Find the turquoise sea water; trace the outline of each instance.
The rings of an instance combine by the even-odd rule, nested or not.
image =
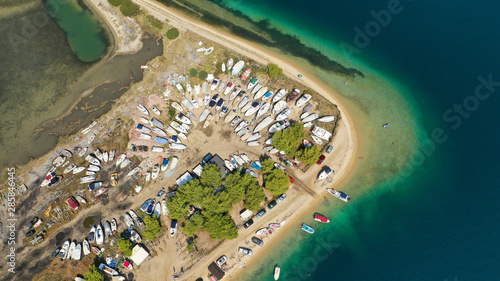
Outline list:
[[[362,71],[368,77],[363,81],[357,80],[344,87],[336,76],[330,79],[319,71],[310,70],[331,85],[335,86],[356,115],[359,111],[371,120],[360,125],[361,139],[373,134],[378,142],[375,150],[386,151],[391,157],[372,151],[362,151],[368,164],[358,164],[355,180],[342,188],[351,192],[353,200],[347,204],[328,199],[316,210],[329,216],[332,221],[329,225],[319,225],[312,220],[312,214],[307,214],[303,221],[316,227],[317,231],[313,236],[297,230],[291,231],[273,249],[273,254],[258,262],[243,275],[244,280],[272,280],[273,267],[277,262],[282,268],[281,280],[498,280],[500,273],[498,252],[500,247],[495,236],[500,229],[499,212],[495,205],[500,197],[498,171],[500,133],[495,130],[500,114],[496,108],[500,100],[497,95],[500,83],[487,81],[500,81],[499,59],[496,54],[500,43],[500,20],[496,14],[500,7],[496,1],[484,1],[479,4],[468,1],[312,1],[223,1],[226,5],[239,10],[254,20],[268,19],[272,26],[297,36],[305,43],[335,59]],[[414,137],[413,156],[403,165],[392,165],[383,161],[391,161],[400,154],[385,145],[374,127],[385,119],[393,125],[386,131],[398,144]],[[385,93],[388,85],[398,89],[401,102],[393,102],[396,97]],[[358,188],[368,188],[368,192],[357,193]],[[408,135],[405,130],[415,131],[414,136]],[[399,172],[394,172],[394,166],[401,167]],[[376,24],[376,17],[385,24]],[[389,21],[386,12],[391,9]],[[407,135],[401,140],[399,133]]]

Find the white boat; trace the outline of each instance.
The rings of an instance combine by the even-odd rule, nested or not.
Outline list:
[[[175,129],[170,126],[167,126],[165,129],[167,133],[169,133],[171,135],[177,135],[178,133]]]
[[[256,113],[260,108],[261,107],[261,103],[259,102],[254,102],[250,105],[252,106],[245,112],[245,116],[247,117],[252,115]]]
[[[87,169],[87,170],[91,171],[96,172],[101,170],[101,167],[96,165],[91,164],[90,163]]]
[[[117,166],[121,164],[125,159],[126,157],[126,153],[124,153],[120,155],[117,160],[116,163]]]
[[[179,133],[177,136],[185,140],[187,140],[187,136],[183,133]]]
[[[211,48],[207,48],[204,52],[204,55],[208,55],[212,53],[214,51],[214,47],[209,47]]]
[[[257,132],[253,134],[247,139],[247,142],[251,142],[256,140],[262,137],[262,135],[258,132]]]
[[[274,148],[270,150],[269,153],[274,154],[274,153],[278,153],[280,151],[278,149]]]
[[[304,124],[304,128],[308,128],[313,126],[313,123],[312,122],[308,122]]]
[[[73,163],[70,164],[70,165],[66,167],[67,168],[63,171],[63,175],[64,174],[68,173],[72,171],[76,168],[77,168],[77,165]]]
[[[174,102],[171,104],[173,108],[179,111],[183,112],[183,108],[182,107],[179,103],[175,102]]]
[[[182,86],[183,85],[181,85],[178,83],[175,85],[178,91],[184,95],[184,90]]]
[[[262,116],[268,112],[270,108],[271,104],[269,102],[262,104],[262,105],[259,109],[256,116],[258,119],[261,115]]]
[[[301,114],[300,117],[301,120],[305,119],[307,117],[313,113],[307,112],[305,112]]]
[[[86,156],[85,160],[90,163],[95,165],[99,165],[102,163],[98,160],[100,159],[98,159],[93,156],[89,154],[89,155]]]
[[[135,130],[140,132],[143,133],[150,133],[151,131],[151,129],[144,125],[140,123],[136,126]]]
[[[154,106],[153,108],[152,106],[152,110],[153,112],[154,113],[159,116],[161,116],[161,113],[159,109]]]
[[[191,83],[187,83],[186,85],[186,89],[189,95],[190,94],[191,94],[193,89],[191,85],[189,84]]]
[[[169,170],[173,170],[177,165],[179,161],[178,157],[174,156],[171,161],[170,168]]]
[[[230,70],[231,70],[231,69],[233,66],[234,61],[233,58],[230,58],[227,63],[227,69]]]
[[[187,99],[186,98],[182,100],[182,104],[188,108],[190,110],[192,110],[194,107],[192,103]]]
[[[157,127],[154,127],[152,130],[154,133],[160,136],[166,137],[167,135],[167,133],[161,129]]]
[[[96,242],[98,245],[102,245],[104,241],[104,235],[102,227],[99,222],[96,228]]]
[[[160,171],[160,167],[159,164],[155,164],[153,167],[151,175],[152,180],[155,180],[158,176]]]
[[[312,128],[312,133],[318,137],[324,140],[328,141],[332,135],[331,133],[324,129],[317,126],[314,126],[313,130]]]
[[[95,181],[96,177],[92,175],[87,176],[83,177],[80,179],[80,183],[87,183]]]
[[[324,144],[322,140],[316,136],[315,135],[311,135],[312,138],[315,143],[321,146],[322,145]]]
[[[229,122],[235,118],[237,114],[236,111],[233,110],[225,117],[224,122],[227,123]]]
[[[212,82],[211,87],[211,91],[214,91],[216,89],[220,82],[218,79],[214,79]]]
[[[251,92],[251,95],[255,95],[255,93],[257,93],[264,85],[259,83],[257,84],[253,87],[253,88]]]
[[[58,167],[62,165],[66,160],[66,157],[61,155],[57,157],[56,157],[52,163],[54,166]]]
[[[162,202],[162,211],[163,215],[168,215],[169,211],[168,213],[167,203],[166,199],[163,199]]]
[[[230,126],[232,127],[239,123],[241,121],[241,117],[237,116],[235,116],[231,121]]]
[[[91,230],[89,232],[89,243],[94,243],[95,241],[96,235],[95,237],[96,230],[95,226],[92,226]]]
[[[326,166],[324,168],[319,174],[317,178],[317,180],[321,180],[326,179],[331,173],[332,175],[333,170],[330,168]]]
[[[248,90],[252,89],[254,86],[255,88],[255,86],[259,80],[258,78],[254,77],[253,77],[248,84],[247,87]]]
[[[125,159],[120,165],[120,169],[123,169],[128,166],[131,162],[131,160],[129,159]]]
[[[263,101],[270,99],[273,95],[274,93],[271,91],[267,91],[262,98],[262,102]]]
[[[237,132],[249,124],[249,122],[245,120],[243,120],[243,121],[239,123],[237,127],[236,127],[234,131]]]
[[[159,218],[161,214],[161,203],[159,202],[157,202],[154,209],[154,213],[152,213],[158,217],[156,218]]]
[[[290,124],[288,120],[286,118],[285,120],[279,121],[270,126],[268,130],[270,134],[271,133],[275,133],[275,132],[283,129],[289,126]]]
[[[74,252],[76,245],[75,241],[72,241],[68,249],[68,253],[65,258],[66,259],[72,259],[73,257]]]
[[[306,104],[312,97],[310,94],[303,94],[296,102],[296,106],[299,106],[300,107]]]
[[[204,121],[205,121],[205,120],[210,113],[209,109],[205,108],[201,115],[200,116],[199,121],[200,123]]]
[[[327,190],[330,194],[339,199],[345,202],[348,202],[350,200],[349,195],[348,197],[345,193],[332,189],[334,188],[327,188]]]
[[[200,94],[201,90],[201,86],[198,84],[194,86],[195,95],[198,96]]]
[[[167,167],[168,167],[169,163],[170,162],[168,158],[163,158],[163,160],[161,166],[161,171],[166,171]]]
[[[278,280],[280,276],[280,268],[277,264],[275,267],[274,274],[274,280]]]
[[[275,147],[273,146],[266,146],[262,148],[264,149],[262,150],[266,151],[270,151]]]
[[[229,98],[230,101],[234,100],[238,95],[241,91],[241,89],[242,88],[238,87],[234,89]]]
[[[102,262],[99,266],[99,269],[108,274],[112,276],[118,276],[119,274],[118,272],[107,265],[103,263]]]
[[[219,119],[224,117],[228,112],[229,110],[228,108],[224,106],[223,108],[222,106],[222,109],[219,114]]]
[[[141,116],[140,118],[139,116],[139,121],[143,123],[150,123],[150,120]]]
[[[274,95],[273,100],[273,102],[277,102],[283,99],[287,94],[287,90],[285,89],[281,89]]]
[[[86,153],[88,151],[88,147],[83,148],[81,151],[80,151],[78,155],[79,157],[83,157]]]
[[[84,239],[83,244],[82,242],[82,247],[83,253],[85,256],[90,254],[90,245],[87,239]]]
[[[222,72],[225,72],[226,70],[226,66],[224,62],[223,62],[221,66]]]
[[[265,118],[255,127],[254,132],[258,132],[270,125],[274,118],[270,116],[268,116]]]
[[[148,134],[141,133],[139,137],[139,139],[146,140],[151,140],[152,138],[152,136]]]
[[[233,157],[238,164],[239,165],[241,166],[245,164],[245,162],[240,156],[235,154],[234,156],[233,154]]]
[[[170,125],[173,128],[178,131],[182,133],[187,133],[187,130],[181,125],[177,122],[176,121],[172,121]]]
[[[266,140],[265,143],[266,144],[270,144],[268,145],[273,144],[273,138],[270,138]]]
[[[275,104],[272,111],[272,114],[277,114],[281,112],[286,106],[286,101],[282,101],[284,100],[280,101],[276,103]]]
[[[233,164],[228,160],[224,160],[225,167],[231,171],[233,171],[235,168]]]
[[[206,81],[205,80],[202,84],[202,94],[205,94],[207,92],[208,88],[208,82]]]
[[[250,97],[246,96],[238,103],[238,109],[241,109],[242,108],[249,103],[249,98]]]
[[[311,122],[317,119],[319,115],[317,113],[313,113],[311,114],[310,114],[300,121],[302,121],[304,123]]]
[[[208,127],[211,123],[213,121],[214,117],[212,114],[209,114],[206,119],[203,126],[204,129]]]
[[[117,230],[117,222],[115,218],[113,218],[111,222],[111,230],[112,232],[116,232]]]
[[[204,100],[204,104],[205,106],[209,104],[211,97],[209,94],[206,94]]]
[[[81,243],[78,243],[75,248],[75,249],[73,253],[73,260],[81,260],[82,251],[82,247]]]
[[[188,124],[192,124],[192,121],[186,116],[181,113],[180,113],[175,116],[175,119],[183,123]]]
[[[106,164],[109,160],[109,154],[106,150],[103,154],[103,159],[105,163],[106,161]]]
[[[244,113],[251,108],[253,103],[252,102],[248,102],[244,107],[239,110],[243,113]]]
[[[135,222],[134,221],[130,215],[130,214],[126,212],[125,215],[125,222],[127,226],[128,228],[129,226],[129,228],[134,226]]]
[[[276,121],[281,121],[289,117],[292,112],[292,110],[288,108],[285,109],[276,116]]]
[[[243,128],[236,133],[237,136],[242,136],[248,133],[250,133],[251,130],[247,127],[245,127]]]
[[[226,83],[221,81],[219,84],[218,91],[219,92],[220,92],[226,87]]]
[[[245,62],[243,61],[238,61],[234,66],[232,69],[231,73],[232,75],[236,75],[244,68],[245,64]]]
[[[138,167],[136,167],[130,171],[127,175],[129,177],[133,175],[139,171],[140,169],[139,165]]]
[[[251,134],[249,130],[248,132],[242,133],[242,134],[240,138],[240,140],[245,141],[251,136]]]
[[[316,121],[324,123],[328,123],[334,121],[335,119],[335,117],[330,115],[328,115],[317,119]]]
[[[84,169],[85,171],[85,167],[81,166],[83,167],[78,167],[74,168],[72,172],[74,173],[72,174],[77,174],[83,171]]]
[[[148,170],[148,172],[146,172],[145,180],[147,184],[151,179],[151,174]]]
[[[103,160],[103,156],[101,150],[98,148],[97,147],[94,151],[95,156],[100,160],[102,161]]]
[[[264,86],[265,87],[260,88],[258,92],[255,94],[254,99],[256,100],[261,98],[268,90],[268,88]]]
[[[192,98],[191,103],[194,107],[195,108],[199,108],[199,105],[196,99],[194,98]]]
[[[250,141],[252,142],[247,142],[247,145],[250,146],[258,146],[260,144],[259,141]]]
[[[228,95],[235,87],[235,85],[233,83],[229,82],[226,86],[225,90],[224,91],[224,95]]]
[[[139,103],[137,106],[137,107],[139,110],[140,111],[144,114],[149,116],[149,112],[143,105]]]
[[[94,133],[90,135],[88,142],[88,144],[92,143],[96,136],[96,134]]]
[[[197,49],[196,52],[204,52],[206,49],[206,47],[204,47]]]
[[[183,144],[179,143],[170,143],[169,146],[172,149],[182,150],[187,148],[187,146]]]
[[[70,242],[69,240],[65,242],[62,247],[59,253],[59,257],[62,259],[65,259],[66,258],[68,254],[68,250],[70,246]]]

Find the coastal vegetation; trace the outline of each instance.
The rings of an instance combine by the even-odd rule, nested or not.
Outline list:
[[[163,24],[162,21],[151,15],[147,15],[146,18],[147,20],[154,28],[162,30],[161,29],[163,28]]]
[[[198,74],[198,70],[194,68],[191,68],[189,72],[189,76],[192,78],[196,77]]]
[[[95,265],[91,265],[89,269],[84,275],[84,279],[87,281],[103,281],[105,280],[103,272],[96,267]]]
[[[273,144],[278,150],[285,151],[286,155],[290,157],[295,157],[305,164],[311,164],[317,161],[321,154],[319,146],[314,145],[310,147],[306,147],[299,149],[298,148],[301,141],[306,138],[304,127],[302,123],[294,123],[287,129],[276,132],[273,136]]]
[[[270,192],[276,197],[286,192],[288,187],[290,183],[290,179],[289,178],[282,169],[272,169],[271,172],[267,173],[264,177],[264,184],[266,189]]]
[[[145,216],[144,218],[145,228],[143,232],[142,231],[142,236],[147,240],[151,241],[160,235],[162,231],[161,225],[156,215],[151,216]]]
[[[127,239],[121,238],[117,241],[117,245],[120,251],[121,251],[127,256],[131,256],[132,254],[133,243],[129,240]]]
[[[134,16],[138,15],[140,11],[140,7],[129,0],[108,0],[109,3],[117,8],[119,5],[121,13],[125,16]]]
[[[272,79],[276,78],[283,73],[283,69],[281,68],[277,65],[273,63],[269,63],[271,64],[268,64],[267,69],[269,77],[274,78]]]
[[[179,32],[177,28],[171,28],[167,31],[166,35],[168,39],[172,40],[176,39],[179,35]]]
[[[198,77],[200,80],[204,80],[208,77],[208,73],[205,71],[203,70],[199,72]]]
[[[247,187],[245,195],[244,206],[248,209],[252,211],[256,211],[260,209],[260,204],[264,201],[266,197],[265,193],[261,187],[255,183],[256,184],[251,184]]]
[[[263,173],[270,173],[274,168],[274,161],[270,158],[263,160],[261,164],[261,169]]]

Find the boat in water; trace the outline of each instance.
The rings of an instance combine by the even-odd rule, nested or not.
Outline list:
[[[314,229],[308,225],[304,223],[303,223],[301,227],[301,229],[308,233],[312,234],[314,233]]]
[[[350,200],[349,195],[348,197],[345,193],[332,189],[334,188],[327,188],[327,190],[330,194],[339,199],[345,202],[348,202]]]
[[[276,264],[274,271],[274,280],[278,280],[280,276],[280,267],[277,265]]]
[[[318,213],[315,213],[314,216],[314,220],[320,222],[325,223],[329,223],[330,221],[329,219],[322,215]]]
[[[390,125],[390,123],[385,123],[384,125],[383,123],[383,128],[388,128]]]

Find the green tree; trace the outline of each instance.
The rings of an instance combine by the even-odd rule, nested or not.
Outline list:
[[[117,245],[120,250],[121,251],[127,256],[131,256],[132,254],[133,243],[129,240],[127,239],[121,238],[117,241]]]
[[[218,214],[228,212],[230,211],[232,207],[232,202],[231,204],[229,193],[225,191],[223,191],[216,195],[212,194],[205,197],[204,199],[203,208],[204,206],[203,211],[206,216],[210,216],[213,214]]]
[[[194,78],[195,77],[198,75],[198,70],[194,68],[192,68],[191,70],[190,68],[189,75],[189,76]]]
[[[108,0],[109,3],[113,6],[117,7],[121,5],[122,1],[120,0]]]
[[[320,149],[319,146],[314,145],[310,147],[300,150],[297,154],[297,158],[304,163],[308,164],[312,164],[318,161],[318,160],[321,155]]]
[[[238,230],[235,225],[231,218],[228,214],[214,214],[205,218],[205,222],[203,224],[202,230],[208,232],[212,239],[234,239],[238,237]]]
[[[205,71],[203,70],[199,72],[198,77],[200,80],[204,80],[208,77],[208,73]]]
[[[204,198],[209,195],[213,194],[215,189],[202,185],[200,179],[193,179],[181,187],[178,191],[178,195],[184,197],[186,201],[193,205],[200,207],[203,207]]]
[[[182,232],[188,236],[191,236],[203,225],[204,219],[202,215],[193,215],[190,220],[187,220],[181,230]]]
[[[91,265],[89,269],[84,275],[84,280],[89,281],[103,281],[105,280],[104,275],[105,274],[94,265]]]
[[[256,184],[252,184],[247,188],[246,192],[246,196],[244,201],[244,205],[246,209],[248,209],[252,211],[257,211],[261,208],[260,205],[265,199],[266,198],[265,193],[262,188],[258,185]]]
[[[271,159],[269,158],[262,161],[262,168],[261,168],[263,173],[270,173],[274,168],[274,161]]]
[[[231,173],[224,181],[224,185],[228,194],[229,198],[229,201],[233,204],[239,203],[245,197],[245,193],[246,187],[248,182],[250,182],[247,177],[243,176],[239,173]],[[254,178],[247,174],[243,174],[245,175],[253,179],[255,179]]]
[[[283,151],[290,157],[294,157],[298,154],[296,148],[301,140],[305,138],[304,128],[302,123],[295,123],[285,130],[281,130],[276,132],[273,136],[273,144],[276,149]]]
[[[182,196],[178,195],[174,197],[168,203],[169,216],[173,219],[181,220],[181,219],[185,218],[188,213],[189,209],[189,204],[187,200]]]
[[[121,7],[120,5],[120,10],[124,16],[134,16],[138,15],[140,11],[140,7],[129,0],[122,0]]]
[[[155,238],[159,236],[162,231],[162,229],[159,221],[156,215],[153,215],[153,217],[149,216],[144,217],[145,228],[142,234],[144,239],[152,241]]]
[[[222,178],[220,170],[217,165],[213,164],[207,164],[203,167],[203,171],[202,174],[200,178],[201,182],[201,184],[205,186],[214,188],[218,188],[221,186],[222,182]]]
[[[177,28],[172,28],[167,31],[166,35],[168,39],[172,40],[176,39],[179,35],[179,32]]]
[[[278,65],[271,63],[267,65],[267,68],[269,77],[274,78],[275,78],[282,74],[283,73],[283,69],[281,69]]]
[[[265,188],[272,193],[275,197],[285,193],[290,183],[289,177],[287,176],[283,170],[279,169],[274,169],[268,174],[264,175],[264,180]]]

